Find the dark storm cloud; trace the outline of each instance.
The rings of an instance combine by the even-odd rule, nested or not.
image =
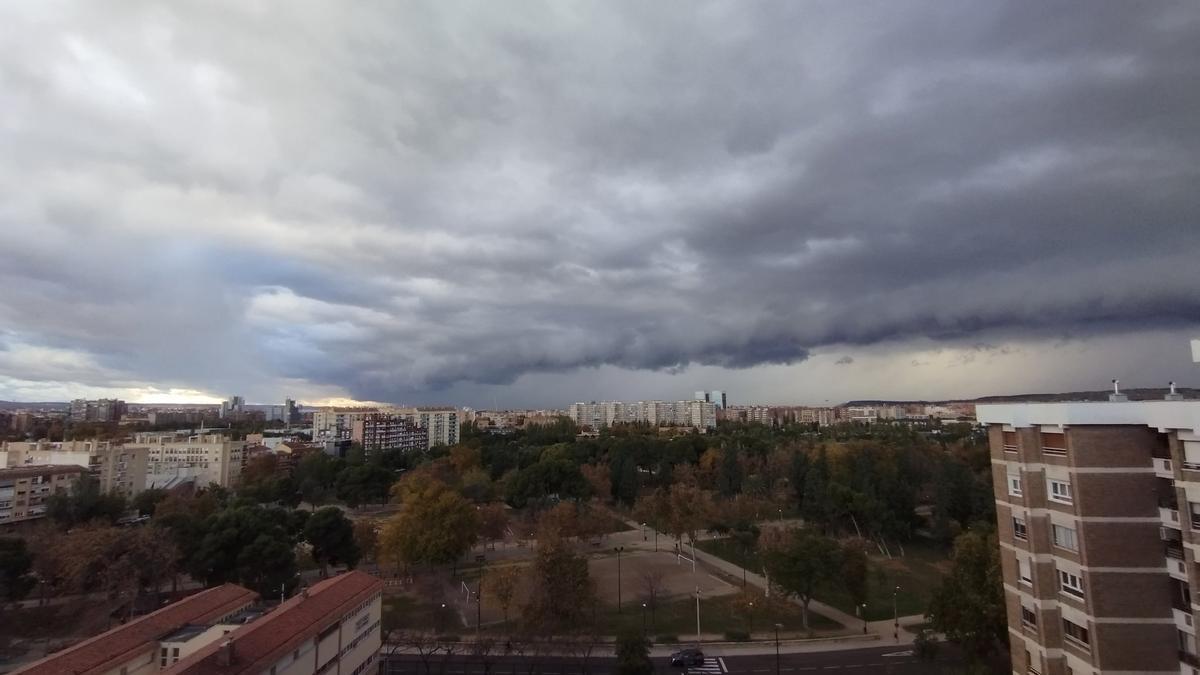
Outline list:
[[[1192,325],[1200,318],[1200,189],[1200,9],[1193,3],[1071,5],[835,3],[438,3],[423,6],[186,4],[30,5],[0,9],[0,263],[0,376],[26,380],[161,382],[215,392],[255,383],[307,382],[315,392],[385,400],[457,383],[509,383],[524,373],[604,366],[677,371],[695,363],[733,368],[800,361],[822,346],[931,338],[977,342],[991,335],[1089,335]],[[14,365],[38,346],[53,350],[59,370]]]

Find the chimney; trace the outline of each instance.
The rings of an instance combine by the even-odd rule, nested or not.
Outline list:
[[[1112,379],[1113,389],[1113,393],[1109,395],[1108,400],[1111,402],[1123,402],[1128,400],[1127,396],[1120,393],[1119,386],[1119,379]]]
[[[233,641],[227,639],[222,642],[217,653],[217,662],[218,666],[225,667],[232,665],[234,658],[234,646]]]
[[[1170,391],[1164,398],[1169,401],[1180,401],[1184,399],[1183,395],[1176,392],[1176,383],[1172,381],[1169,384]]]

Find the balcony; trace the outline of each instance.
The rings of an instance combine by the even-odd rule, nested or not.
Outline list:
[[[1160,523],[1165,526],[1171,528],[1179,528],[1180,524],[1179,520],[1180,516],[1178,509],[1174,508],[1169,505],[1165,506],[1160,505],[1158,509]]]
[[[1184,560],[1184,550],[1182,546],[1174,543],[1168,543],[1165,547],[1165,555],[1169,558],[1177,560]]]
[[[1157,477],[1170,479],[1174,477],[1172,460],[1167,458],[1159,458],[1153,458],[1154,472]]]
[[[1200,667],[1200,657],[1193,653],[1181,650],[1178,653],[1180,661],[1192,667]]]

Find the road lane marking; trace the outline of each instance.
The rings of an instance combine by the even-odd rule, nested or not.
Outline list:
[[[720,666],[722,673],[729,673],[728,669],[722,657],[717,657],[717,660]]]

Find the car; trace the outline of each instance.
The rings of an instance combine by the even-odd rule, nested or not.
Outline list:
[[[698,649],[690,648],[674,652],[670,658],[670,666],[685,666],[703,665],[705,660],[703,652]]]

